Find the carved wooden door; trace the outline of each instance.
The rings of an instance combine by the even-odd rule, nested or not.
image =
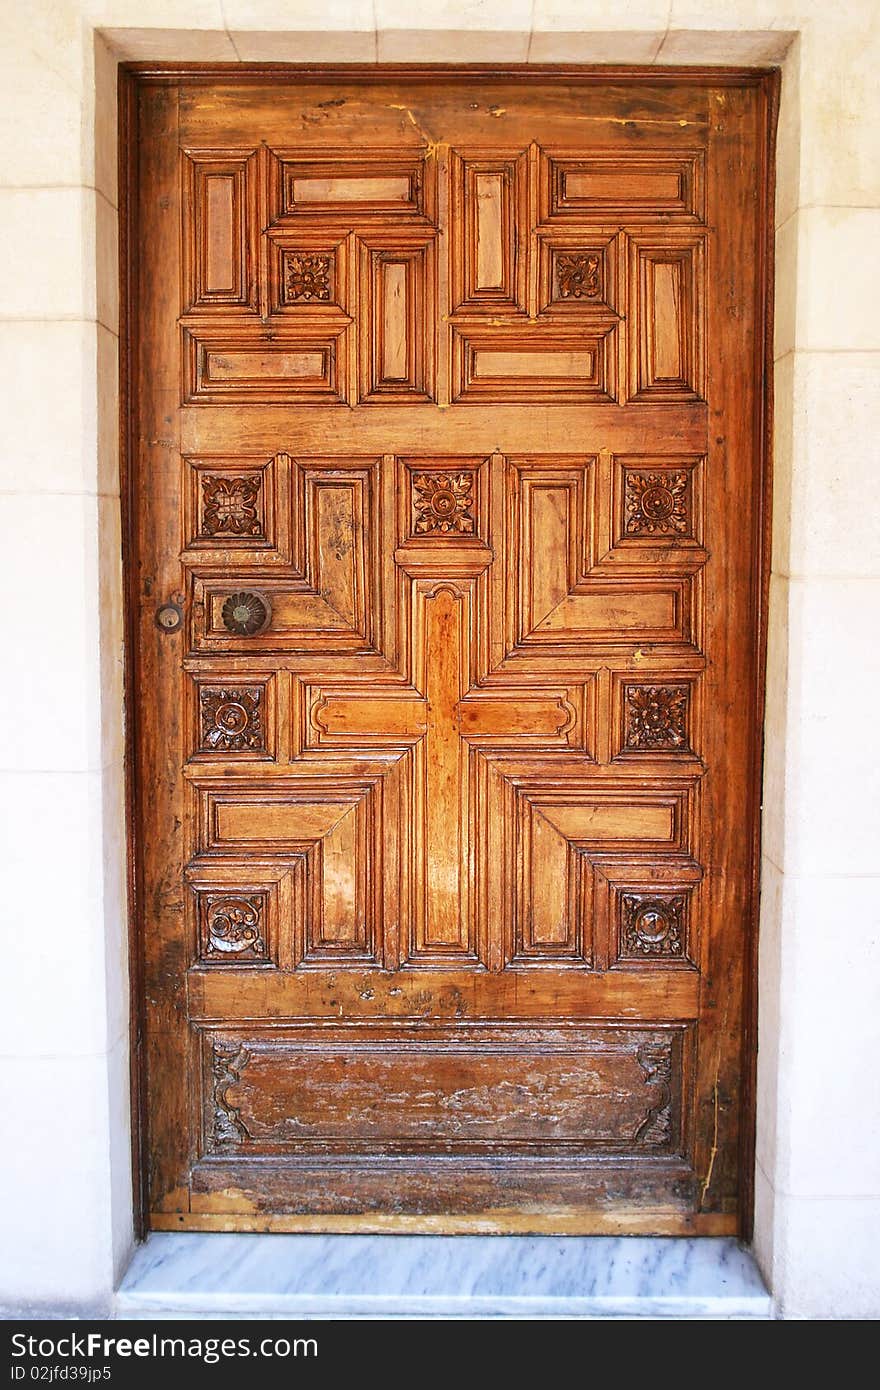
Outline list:
[[[762,426],[771,83],[760,75],[218,72],[136,74],[127,86],[130,439],[129,508],[135,877],[143,983],[145,1165],[152,1225],[163,1228],[463,1228],[727,1232],[749,1206],[752,957],[763,614]]]

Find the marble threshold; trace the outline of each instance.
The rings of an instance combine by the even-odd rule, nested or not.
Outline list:
[[[731,1238],[260,1234],[153,1233],[136,1251],[116,1298],[116,1317],[137,1319],[176,1318],[258,1319],[263,1318],[528,1318],[772,1319],[773,1305],[752,1255]]]

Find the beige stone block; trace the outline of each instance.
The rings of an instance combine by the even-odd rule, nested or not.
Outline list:
[[[227,27],[224,17],[224,0],[77,0],[83,16],[95,28],[105,29],[117,27],[130,29],[143,28],[186,31],[223,30]],[[284,9],[284,0],[278,0],[276,8]]]
[[[780,1057],[780,1083],[786,1104],[780,1106],[779,1125],[786,1130],[777,1184],[790,1195],[810,1197],[843,1197],[880,1192],[880,1071],[864,1062],[880,1051],[880,1012],[877,1007],[877,987],[880,976],[880,900],[876,878],[812,877],[786,880],[787,904],[784,929],[790,938],[785,953],[782,995],[784,1037]]]
[[[777,229],[794,213],[800,201],[801,128],[800,35],[793,42],[781,66],[782,73],[779,112],[776,136],[776,175],[775,224]]]
[[[802,204],[880,207],[880,162],[876,137],[880,124],[880,7],[872,0],[862,1],[843,10],[824,5],[804,28],[801,40],[803,105],[801,111],[802,157],[800,167],[800,200]]]
[[[246,62],[341,63],[374,63],[376,59],[376,31],[341,32],[332,29],[325,32],[279,32],[232,31],[231,35],[239,58]]]
[[[94,45],[94,78],[91,91],[86,94],[89,106],[88,117],[83,123],[83,135],[87,155],[91,145],[94,168],[94,186],[115,208],[118,204],[118,132],[117,111],[118,55],[100,35],[96,35]]]
[[[877,873],[877,847],[880,842],[880,720],[862,715],[866,693],[880,686],[880,646],[876,639],[880,594],[880,578],[841,579],[824,577],[807,580],[789,580],[789,684],[786,745],[787,791],[784,859],[777,861],[784,872],[809,875],[861,875]]]
[[[790,495],[790,574],[807,577],[815,573],[880,577],[880,495],[873,466],[880,434],[880,353],[796,353],[785,361],[793,364],[793,468]]]
[[[774,357],[777,363],[784,354],[794,350],[799,306],[798,268],[800,212],[796,212],[777,230],[775,238],[774,317]]]
[[[532,0],[426,0],[426,4],[414,5],[408,0],[375,0],[376,28],[381,38],[396,34],[439,31],[460,34],[475,30],[496,33],[514,33],[522,35],[527,39],[532,27]]]
[[[97,498],[91,495],[0,495],[0,533],[5,537],[0,552],[0,590],[16,597],[5,614],[4,632],[7,654],[7,687],[14,696],[15,737],[5,740],[0,757],[0,766],[13,771],[84,771],[101,766],[98,637],[98,589],[86,580],[97,541]]]
[[[793,434],[795,404],[794,380],[796,354],[788,352],[774,364],[773,441],[772,568],[774,574],[788,575],[791,540]]]
[[[3,49],[10,54],[21,55],[25,62],[30,54],[45,63],[62,83],[76,93],[81,92],[88,65],[89,27],[84,21],[82,0],[33,0],[30,4],[4,5],[0,17]]]
[[[774,1288],[774,1245],[776,1206],[774,1187],[758,1161],[755,1166],[754,1219],[752,1250],[766,1284],[772,1295]]]
[[[119,334],[119,254],[118,217],[115,209],[101,193],[95,193],[96,213],[96,311],[98,322],[113,334]]]
[[[229,34],[223,29],[213,30],[199,30],[123,27],[108,26],[102,30],[103,35],[123,60],[138,61],[235,62],[238,58]]]
[[[656,59],[657,64],[680,64],[693,65],[716,64],[758,66],[780,63],[795,37],[792,31],[777,32],[769,30],[726,32],[715,31],[679,30],[670,28],[663,40]]]
[[[777,1144],[779,1121],[779,1067],[781,1044],[780,998],[783,985],[783,911],[784,879],[777,867],[765,855],[762,860],[758,974],[759,988],[756,1129],[756,1158],[771,1179],[776,1172]]]
[[[296,0],[295,4],[283,3],[283,0],[223,0],[224,27],[235,34],[239,31],[248,31],[255,34],[265,31],[295,32],[304,31],[316,36],[325,31],[360,33],[374,33],[376,26],[373,0],[341,0],[330,7],[321,0]]]
[[[14,1121],[14,1142],[4,1145],[4,1184],[14,1198],[6,1203],[3,1234],[4,1258],[0,1267],[0,1301],[17,1306],[31,1302],[44,1305],[58,1318],[68,1309],[82,1314],[84,1304],[100,1315],[110,1312],[112,1256],[107,1186],[108,1170],[107,1064],[104,1058],[62,1058],[39,1060],[6,1058],[0,1073],[0,1112]],[[55,976],[59,993],[67,987],[60,975]],[[75,930],[74,920],[68,919],[68,930]],[[46,1010],[45,993],[38,996]]]
[[[122,715],[123,699],[123,592],[120,500],[115,497],[100,497],[98,501],[99,528],[96,547],[90,552],[86,580],[88,589],[98,593],[100,624],[101,686],[101,766],[121,764],[124,756]]]
[[[105,768],[102,773],[100,892],[105,1002],[105,1036],[108,1047],[127,1042],[130,1018],[129,935],[127,888],[127,856],[124,784],[124,766],[119,763]]]
[[[880,236],[880,208],[848,208],[810,207],[801,209],[797,215],[798,233],[797,281],[798,291],[795,346],[814,351],[880,351],[880,279],[874,271]]]
[[[790,779],[788,748],[789,594],[788,582],[784,577],[771,576],[769,599],[767,667],[764,730],[764,759],[762,805],[762,840],[764,852],[780,870],[784,867],[786,824]]]
[[[782,29],[796,30],[820,0],[671,0],[668,27],[672,30],[721,31],[731,32]]]
[[[35,322],[0,320],[0,379],[3,383],[5,400],[2,447],[0,451],[0,492],[79,492],[96,490],[96,404],[94,390],[96,325],[93,321]]]
[[[670,0],[633,0],[625,5],[609,6],[605,0],[535,0],[532,24],[534,34],[572,34],[581,33],[589,37],[604,30],[622,34],[629,31],[640,31],[661,37],[667,28]]]
[[[100,494],[117,496],[120,489],[119,457],[119,375],[118,338],[102,325],[97,324],[97,380],[94,384],[86,371],[86,389],[97,391],[97,489]],[[93,478],[95,471],[95,458],[91,449],[88,456],[89,476]]]
[[[0,44],[0,186],[32,187],[65,185],[77,186],[86,180],[87,170],[83,163],[81,145],[81,99],[79,90],[28,47],[18,42]]]
[[[135,1241],[132,1206],[132,1157],[130,1091],[130,1050],[127,1036],[111,1050],[107,1058],[109,1105],[108,1119],[110,1172],[109,1181],[113,1278],[114,1287],[118,1288],[134,1252]]]
[[[440,29],[413,31],[382,31],[378,32],[378,62],[499,63],[522,63],[528,58],[529,33],[492,31],[475,28],[465,31]]]
[[[43,319],[95,318],[95,195],[91,189],[0,189],[0,237],[7,267],[15,267],[15,273],[7,273],[0,284],[0,318]]]
[[[662,41],[662,32],[645,31],[595,32],[590,33],[555,31],[551,33],[533,33],[528,55],[529,63],[540,63],[650,64],[654,61]]]
[[[795,1197],[779,1194],[777,1200],[775,1271],[775,1293],[782,1317],[787,1320],[813,1320],[876,1319],[880,1314],[880,1198],[874,1195],[848,1199]]]
[[[7,923],[30,924],[29,930],[10,931],[4,942],[4,977],[16,982],[0,1010],[0,1051],[4,1057],[94,1056],[105,1050],[108,1041],[105,1002],[105,949],[100,876],[101,858],[101,779],[99,773],[2,773],[0,805],[4,866],[4,916]]]

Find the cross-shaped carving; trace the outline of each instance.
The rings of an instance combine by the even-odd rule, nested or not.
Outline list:
[[[470,748],[517,749],[528,754],[552,747],[569,748],[567,736],[576,724],[576,707],[564,686],[518,688],[514,685],[481,685],[475,680],[472,636],[473,592],[470,582],[415,580],[413,584],[408,683],[313,690],[311,716],[320,746],[372,752],[394,748],[409,748],[412,762],[412,820],[419,861],[415,867],[416,900],[412,905],[417,949],[432,956],[473,955],[473,945],[468,938],[471,840],[474,824]]]

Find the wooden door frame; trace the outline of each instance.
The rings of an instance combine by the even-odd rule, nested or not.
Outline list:
[[[755,552],[760,558],[752,579],[758,666],[751,719],[758,728],[751,776],[752,874],[744,955],[745,989],[740,1094],[740,1239],[751,1240],[754,1215],[758,994],[758,929],[760,902],[761,813],[771,540],[773,391],[773,342],[776,151],[781,69],[701,66],[658,67],[539,64],[330,64],[123,62],[118,73],[119,248],[120,307],[119,432],[124,621],[125,782],[130,1000],[130,1078],[134,1230],[140,1240],[147,1232],[147,1130],[144,1046],[143,921],[142,866],[136,832],[139,783],[136,757],[139,677],[137,655],[137,557],[133,524],[136,509],[138,404],[133,364],[138,328],[138,305],[132,269],[139,228],[138,193],[137,98],[141,85],[206,84],[232,76],[240,83],[343,80],[381,81],[389,76],[458,80],[464,75],[480,78],[576,79],[597,86],[608,83],[671,85],[684,80],[695,86],[752,86],[760,92],[764,106],[766,139],[758,215],[764,228],[762,264],[758,266],[759,310],[764,331],[755,338],[756,411],[754,445],[762,478],[762,505],[755,519]]]

